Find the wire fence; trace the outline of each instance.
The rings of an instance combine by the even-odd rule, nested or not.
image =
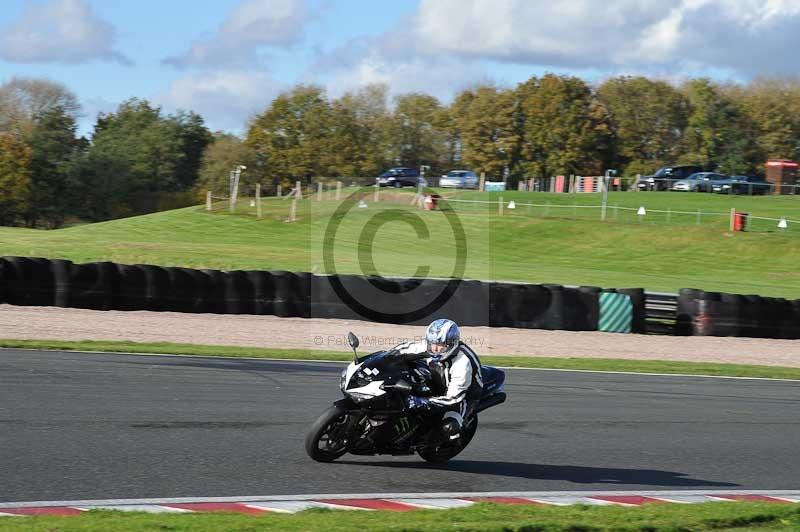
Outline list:
[[[752,209],[742,210],[711,210],[706,207],[692,208],[685,204],[666,208],[651,208],[644,200],[639,207],[609,201],[604,209],[600,202],[600,194],[592,194],[592,204],[586,204],[588,198],[582,194],[536,194],[538,198],[551,196],[554,201],[533,201],[525,199],[526,194],[507,193],[506,199],[501,195],[472,192],[470,197],[463,197],[465,193],[458,190],[437,190],[427,189],[420,195],[420,190],[354,186],[340,181],[319,181],[283,189],[275,187],[269,195],[260,186],[245,187],[232,199],[230,195],[208,191],[206,199],[206,211],[224,213],[291,222],[310,215],[308,206],[315,201],[314,215],[333,213],[337,204],[354,194],[365,203],[392,203],[407,209],[448,209],[467,216],[512,217],[525,217],[547,219],[589,220],[614,224],[633,224],[645,226],[698,226],[721,231],[740,230],[761,233],[800,233],[800,198],[770,198],[772,212],[757,212]],[[782,208],[786,209],[786,215],[774,213]],[[694,200],[703,195],[690,195]]]

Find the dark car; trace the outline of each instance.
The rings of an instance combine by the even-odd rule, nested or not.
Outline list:
[[[644,176],[639,180],[638,185],[639,190],[656,190],[660,191],[672,189],[675,182],[686,178],[695,173],[704,171],[701,167],[692,165],[684,165],[680,166],[669,166],[660,168],[655,174],[648,176]]]
[[[731,184],[732,193],[736,194],[765,195],[771,193],[773,185],[759,177],[753,176],[733,176],[733,180]]]
[[[397,168],[392,168],[381,174],[378,178],[378,183],[380,187],[389,186],[399,188],[405,186],[412,186],[416,187],[420,181],[420,175],[417,169],[406,167],[395,167]]]

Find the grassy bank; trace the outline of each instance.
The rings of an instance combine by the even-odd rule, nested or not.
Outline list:
[[[650,214],[641,222],[626,219],[637,215],[621,210],[605,224],[598,223],[598,209],[580,209],[580,205],[598,205],[597,194],[551,194],[507,192],[503,199],[569,205],[565,210],[520,207],[499,217],[496,204],[458,205],[455,211],[467,240],[464,277],[478,279],[504,279],[530,282],[613,287],[643,287],[650,290],[674,292],[684,287],[748,294],[800,298],[800,273],[794,260],[800,251],[800,235],[793,233],[728,233],[726,214],[730,206],[766,215],[800,217],[800,197],[730,197],[705,194],[656,193],[613,193],[608,203],[619,206],[702,210],[724,214],[705,217],[700,225],[695,224],[695,215]],[[297,223],[286,223],[289,201],[273,200],[265,203],[263,220],[195,207],[52,231],[0,227],[0,254],[69,259],[78,262],[107,260],[129,264],[142,263],[199,268],[283,270],[329,272],[320,249],[338,202],[300,201]],[[339,273],[375,273],[404,276],[415,274],[421,264],[425,275],[451,277],[458,247],[447,219],[439,212],[416,211],[405,201],[385,202],[353,210],[343,220],[333,247],[335,270]],[[375,225],[375,213],[398,208],[421,218],[424,228],[420,234],[402,217],[388,218],[385,224]],[[499,192],[476,196],[482,200],[495,202]],[[364,230],[372,228],[375,239],[364,238]],[[473,193],[461,193],[459,197],[475,197]],[[374,263],[364,262],[365,253]]]
[[[663,361],[610,359],[501,356],[481,356],[482,362],[487,365],[507,367],[648,373],[681,374],[784,379],[800,379],[800,368],[767,366]],[[89,341],[21,340],[6,339],[0,341],[0,348],[14,348],[77,351],[91,351],[129,353],[152,353],[182,355],[299,360],[350,361],[353,357],[346,352],[297,349],[283,349],[167,343],[169,342],[149,343],[106,341]]]
[[[468,508],[451,510],[419,510],[406,513],[311,510],[292,515],[268,514],[253,516],[225,514],[151,514],[92,511],[79,516],[55,517],[0,518],[0,530],[29,531],[53,530],[64,531],[147,531],[164,530],[187,531],[243,531],[266,530],[299,531],[324,530],[329,532],[361,530],[404,531],[569,531],[573,532],[614,531],[640,531],[657,532],[729,530],[741,531],[770,530],[797,530],[800,526],[800,508],[794,505],[737,502],[684,505],[678,504],[653,504],[635,508],[590,506],[549,507],[478,504]]]

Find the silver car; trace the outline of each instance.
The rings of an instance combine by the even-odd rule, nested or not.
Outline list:
[[[467,170],[453,170],[447,173],[449,174],[443,176],[440,180],[439,186],[446,188],[465,188],[476,189],[478,188],[479,178],[474,172]]]
[[[706,192],[712,192],[712,181],[720,181],[726,179],[728,176],[711,172],[699,172],[691,175],[687,178],[679,181],[674,184],[672,188],[673,191]]]

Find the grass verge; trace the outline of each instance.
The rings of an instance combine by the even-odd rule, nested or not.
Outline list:
[[[704,375],[736,377],[751,377],[781,379],[800,379],[800,368],[694,362],[642,360],[538,357],[504,356],[481,356],[483,364],[506,367],[627,372]],[[297,360],[346,361],[353,360],[349,352],[299,349],[265,348],[171,343],[167,342],[143,343],[124,341],[81,341],[0,339],[0,348],[48,349],[72,351],[89,351],[166,354]]]
[[[473,279],[502,279],[528,282],[611,287],[640,287],[656,291],[675,292],[683,286],[723,292],[793,298],[800,297],[800,275],[795,260],[800,249],[800,224],[791,222],[786,232],[779,232],[775,221],[761,222],[770,226],[758,229],[754,215],[800,219],[800,197],[721,197],[705,194],[651,193],[612,193],[609,198],[610,214],[606,223],[599,223],[599,196],[594,194],[464,193],[464,197],[489,202],[476,204],[450,202],[457,216],[445,218],[442,211],[419,211],[406,202],[382,201],[376,204],[367,198],[369,208],[351,210],[345,217],[334,215],[339,202],[302,200],[297,207],[297,222],[285,223],[291,201],[266,201],[262,220],[249,215],[206,211],[199,206],[56,230],[40,230],[0,227],[1,254],[69,259],[75,262],[107,261],[201,268],[307,271],[332,273],[322,255],[322,241],[334,241],[336,273],[379,273],[385,276],[411,276],[423,265],[433,277],[452,277],[459,245],[448,220],[457,219],[465,234],[466,248],[463,277]],[[752,232],[728,233],[729,208],[733,207],[750,213]],[[499,198],[518,201],[518,207],[498,215]],[[420,222],[421,234],[408,228],[410,218]],[[635,214],[641,205],[649,209],[645,218]],[[366,269],[362,256],[371,256],[373,265]],[[696,211],[717,213],[698,218]],[[334,236],[332,221],[340,221]]]
[[[0,518],[0,530],[127,531],[173,530],[178,531],[239,531],[270,530],[295,531],[324,530],[328,532],[360,530],[447,531],[451,530],[512,531],[660,531],[763,530],[797,530],[800,526],[800,506],[742,502],[721,502],[689,505],[675,504],[653,504],[635,508],[584,506],[551,507],[500,505],[485,503],[462,509],[446,510],[421,510],[404,513],[310,510],[292,515],[269,514],[250,516],[219,513],[209,514],[153,514],[92,511],[74,517],[31,517],[22,519]]]

